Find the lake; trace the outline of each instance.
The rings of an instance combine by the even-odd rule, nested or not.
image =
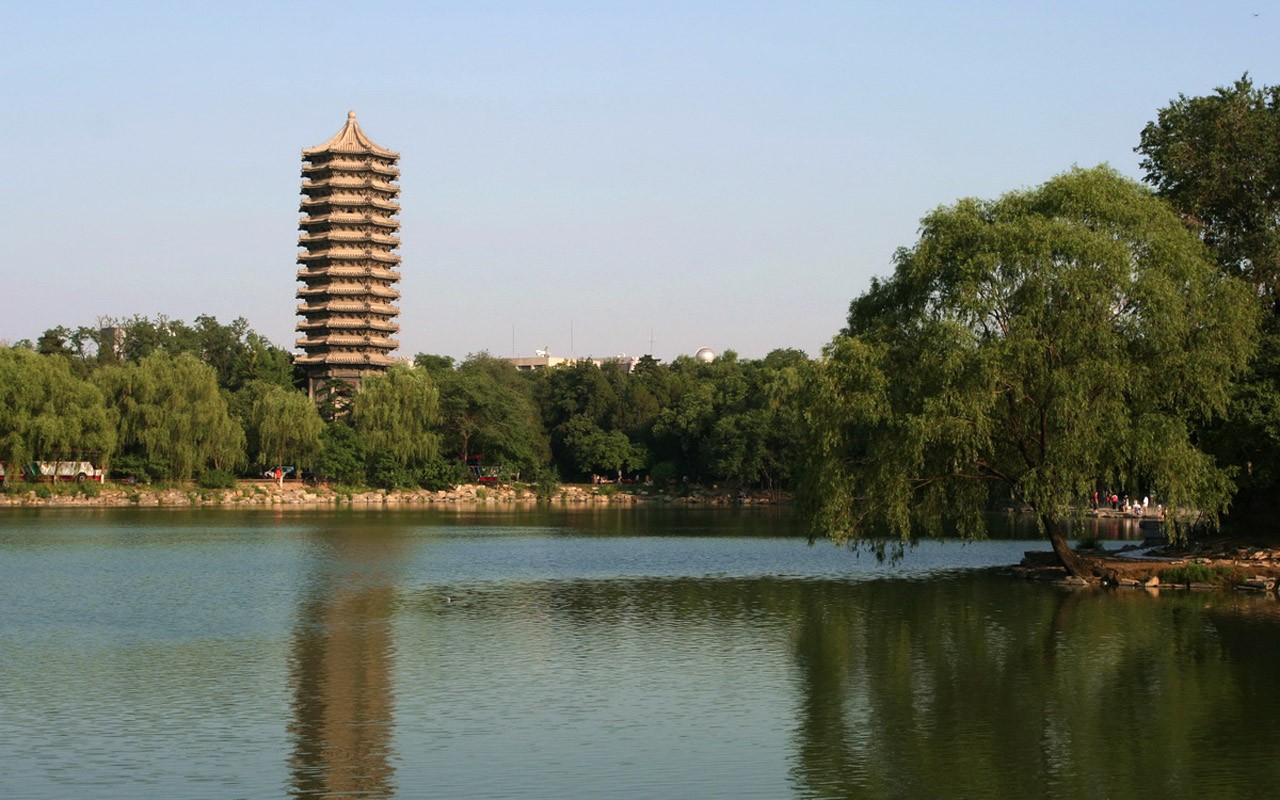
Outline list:
[[[823,543],[810,546],[787,512],[661,508],[554,510],[501,513],[453,508],[409,511],[21,510],[0,513],[0,796],[19,798],[1000,798],[1259,797],[1280,787],[1280,610],[1275,602],[1246,595],[1068,589],[1014,580],[1000,570],[1040,544],[1011,536],[979,542],[926,542],[890,563]]]

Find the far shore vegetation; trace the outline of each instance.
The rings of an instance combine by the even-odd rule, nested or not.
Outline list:
[[[853,301],[843,327],[818,357],[785,348],[751,360],[728,351],[709,364],[684,356],[667,364],[646,356],[631,370],[580,363],[526,373],[483,352],[461,360],[425,353],[368,381],[358,395],[336,382],[310,401],[289,353],[251,330],[245,320],[102,319],[90,326],[50,328],[34,339],[0,348],[0,463],[89,457],[118,477],[221,486],[286,465],[317,480],[355,486],[440,488],[471,480],[515,480],[544,487],[562,480],[794,492],[815,533],[842,542],[902,540],[950,529],[981,536],[985,511],[1012,507],[1032,512],[1066,569],[1083,571],[1061,522],[1100,493],[1154,498],[1169,511],[1171,536],[1225,519],[1273,522],[1280,482],[1280,87],[1255,86],[1247,75],[1205,97],[1177,97],[1137,137],[1145,181],[1136,183],[1108,167],[1073,168],[1037,186],[990,199],[960,199],[923,217],[918,241],[897,251],[891,273]]]

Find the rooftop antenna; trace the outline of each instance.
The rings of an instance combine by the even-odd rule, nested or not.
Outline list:
[[[570,324],[570,332],[571,348],[570,346],[571,357],[576,357],[576,351],[574,343],[574,335],[573,322],[571,319]]]
[[[653,356],[654,348],[653,327],[651,326],[649,341],[649,355]]]

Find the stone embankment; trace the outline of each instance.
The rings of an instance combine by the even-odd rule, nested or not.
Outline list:
[[[541,501],[532,487],[520,485],[492,486],[460,485],[447,490],[353,490],[288,482],[282,488],[269,481],[246,481],[232,489],[121,487],[94,487],[87,492],[33,490],[0,492],[0,507],[207,507],[240,508],[280,506],[313,507],[401,507],[440,504],[465,504],[497,508],[532,506],[542,502],[577,506],[596,505],[623,506],[658,504],[697,506],[759,505],[786,504],[790,498],[764,493],[733,493],[714,490],[696,490],[679,494],[643,491],[612,491],[617,487],[567,484],[558,487]]]
[[[1162,589],[1202,591],[1227,589],[1265,594],[1275,597],[1280,580],[1280,548],[1248,544],[1228,538],[1190,544],[1184,547],[1132,545],[1117,551],[1081,551],[1093,574],[1090,579],[1068,576],[1052,552],[1028,551],[1020,565],[1013,567],[1014,574],[1025,579],[1055,582],[1060,585],[1081,587],[1105,585],[1157,592]]]

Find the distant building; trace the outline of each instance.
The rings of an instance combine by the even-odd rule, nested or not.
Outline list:
[[[513,357],[505,359],[519,370],[528,371],[576,363],[576,359],[546,355],[530,357]]]
[[[539,350],[539,355],[532,357],[515,357],[504,359],[519,370],[527,371],[580,363],[591,363],[598,367],[609,365],[614,365],[623,372],[629,373],[634,370],[636,364],[640,361],[640,357],[623,354],[610,358],[570,358],[554,356]]]
[[[399,273],[398,202],[398,153],[379,146],[366,136],[357,123],[355,112],[350,112],[343,128],[322,145],[302,150],[302,210],[298,279],[304,286],[297,291],[300,334],[296,346],[304,352],[294,360],[307,373],[309,393],[314,397],[318,387],[328,380],[343,380],[359,388],[364,377],[380,372],[396,362],[390,355],[400,344],[390,336],[400,329],[396,323]]]

